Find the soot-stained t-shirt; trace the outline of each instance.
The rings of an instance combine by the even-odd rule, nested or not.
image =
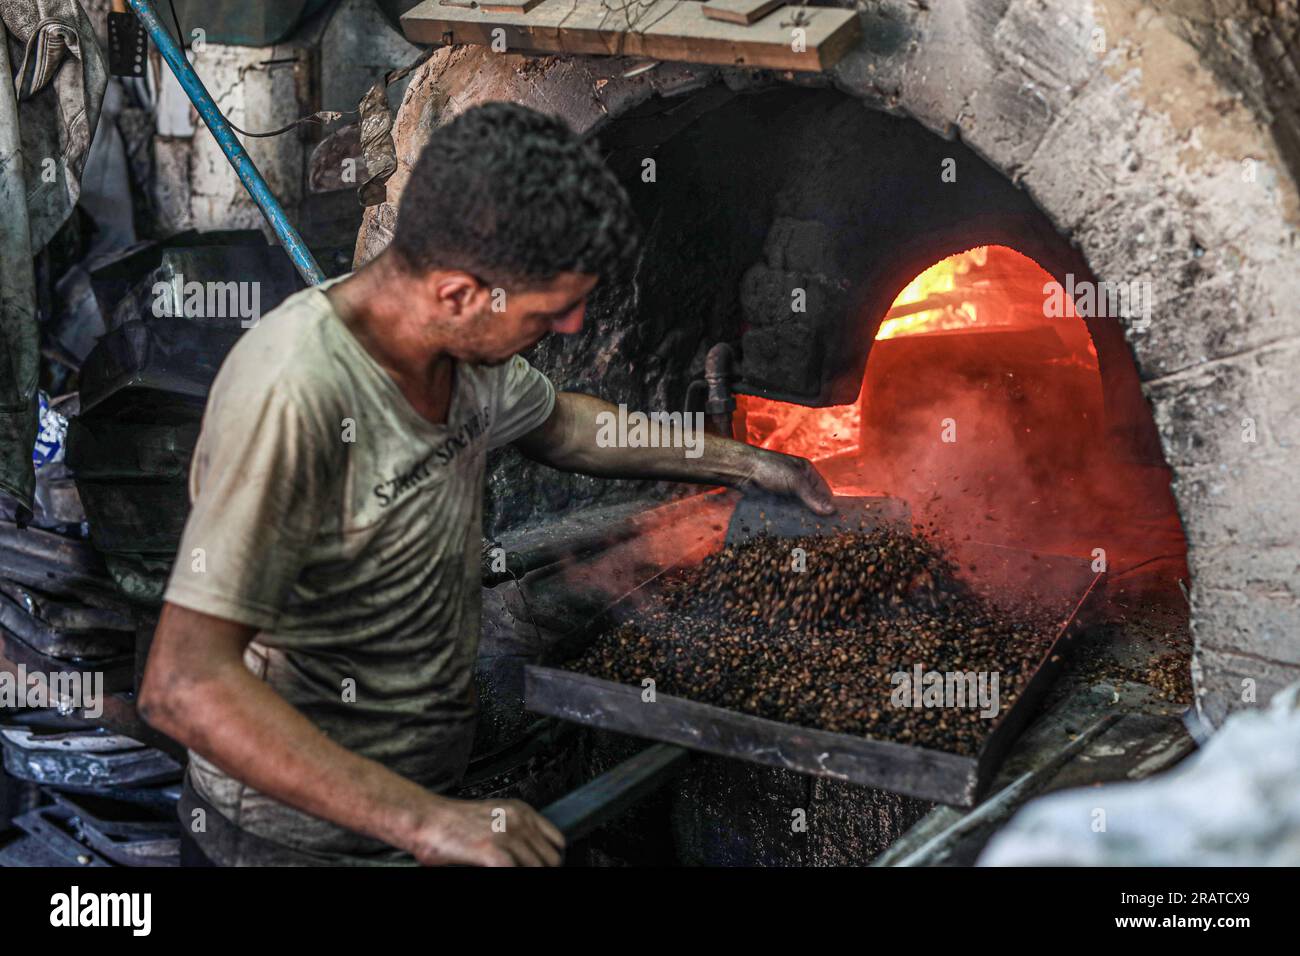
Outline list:
[[[475,710],[473,675],[480,625],[481,510],[486,453],[543,424],[555,404],[554,386],[520,356],[493,367],[457,363],[447,423],[435,425],[416,412],[391,378],[348,330],[319,287],[296,294],[245,334],[226,359],[212,387],[190,475],[192,508],[165,597],[171,603],[258,628],[244,663],[333,740],[434,791],[455,785],[468,759]],[[327,863],[402,862],[409,859],[391,847],[283,805],[234,779],[192,752],[190,778],[196,791],[237,828],[295,851],[305,860]],[[269,862],[257,858],[196,833],[200,846],[222,864]]]

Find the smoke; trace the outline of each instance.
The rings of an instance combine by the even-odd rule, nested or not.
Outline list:
[[[889,494],[907,500],[916,523],[940,532],[960,558],[964,542],[994,544],[1084,558],[1107,567],[1130,566],[1159,552],[1182,553],[1185,549],[1165,471],[1126,461],[1107,437],[1099,373],[1093,356],[1067,349],[1043,327],[1032,330],[927,334],[875,342],[864,383],[862,444],[858,452],[819,463],[838,493]]]

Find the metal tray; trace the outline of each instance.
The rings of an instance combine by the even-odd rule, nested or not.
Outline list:
[[[976,756],[964,756],[890,741],[797,726],[659,693],[653,703],[642,702],[641,689],[557,668],[533,665],[525,668],[526,704],[529,710],[590,726],[715,754],[900,793],[946,805],[969,807],[979,801],[1005,756],[1061,669],[1064,647],[1100,604],[1105,579],[1080,559],[967,542],[961,550],[962,566],[979,570],[977,590],[1012,594],[1028,601],[1045,594],[1075,595],[1050,647],[1013,704],[1000,717]]]

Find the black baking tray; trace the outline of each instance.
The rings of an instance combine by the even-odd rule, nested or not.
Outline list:
[[[1062,618],[1053,641],[1014,702],[1002,712],[976,755],[966,756],[891,741],[798,726],[660,693],[652,703],[642,701],[642,689],[549,666],[528,666],[525,675],[526,706],[532,711],[596,728],[674,744],[699,751],[881,789],[947,805],[969,808],[980,800],[1011,747],[1059,674],[1068,641],[1088,624],[1102,603],[1106,575],[1093,572],[1085,559],[968,542],[960,547],[961,564],[975,590],[1021,602],[1041,604],[1048,601],[1063,607]],[[635,617],[636,604],[614,608],[603,623]]]

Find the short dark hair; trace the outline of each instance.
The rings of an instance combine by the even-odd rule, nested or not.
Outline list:
[[[635,253],[638,232],[626,192],[592,146],[582,140],[562,121],[514,103],[494,102],[469,109],[434,132],[416,164],[402,195],[392,247],[410,269],[460,268],[494,285],[528,285],[568,272],[608,277],[619,272]]]

